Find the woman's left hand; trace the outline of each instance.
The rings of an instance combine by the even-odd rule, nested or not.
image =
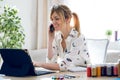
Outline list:
[[[33,61],[33,66],[37,67],[41,67],[42,63],[40,62]]]

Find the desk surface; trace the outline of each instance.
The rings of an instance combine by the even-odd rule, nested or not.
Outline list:
[[[77,78],[68,79],[64,78],[64,80],[118,80],[116,78],[118,77],[86,77],[86,72],[56,72],[58,73],[54,73],[40,76],[36,76],[32,77],[34,76],[30,77],[11,77],[7,76],[3,76],[1,77],[5,79],[2,80],[6,79],[4,80],[52,80],[51,77],[54,76],[58,76],[67,74],[70,75],[75,75],[76,77]]]

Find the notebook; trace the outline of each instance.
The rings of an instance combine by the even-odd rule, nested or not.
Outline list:
[[[39,71],[35,69],[35,67],[33,66],[31,58],[29,54],[28,55],[28,50],[26,49],[0,49],[0,53],[3,60],[3,63],[1,67],[0,74],[3,74],[7,76],[20,76],[18,77],[22,76],[20,77],[25,76],[35,76],[47,74],[55,73],[55,71],[49,70],[39,70]]]

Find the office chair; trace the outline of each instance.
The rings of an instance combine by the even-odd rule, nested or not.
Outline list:
[[[86,39],[89,53],[91,62],[93,64],[100,64],[105,62],[106,54],[109,42],[109,40],[107,39]]]

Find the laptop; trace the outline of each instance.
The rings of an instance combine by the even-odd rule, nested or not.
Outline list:
[[[36,76],[48,74],[55,73],[55,71],[47,70],[35,70],[35,67],[33,66],[31,58],[29,54],[28,55],[28,50],[26,49],[0,49],[0,53],[3,60],[3,64],[1,66],[0,74],[3,74],[7,76],[16,76],[20,77],[27,76]]]

